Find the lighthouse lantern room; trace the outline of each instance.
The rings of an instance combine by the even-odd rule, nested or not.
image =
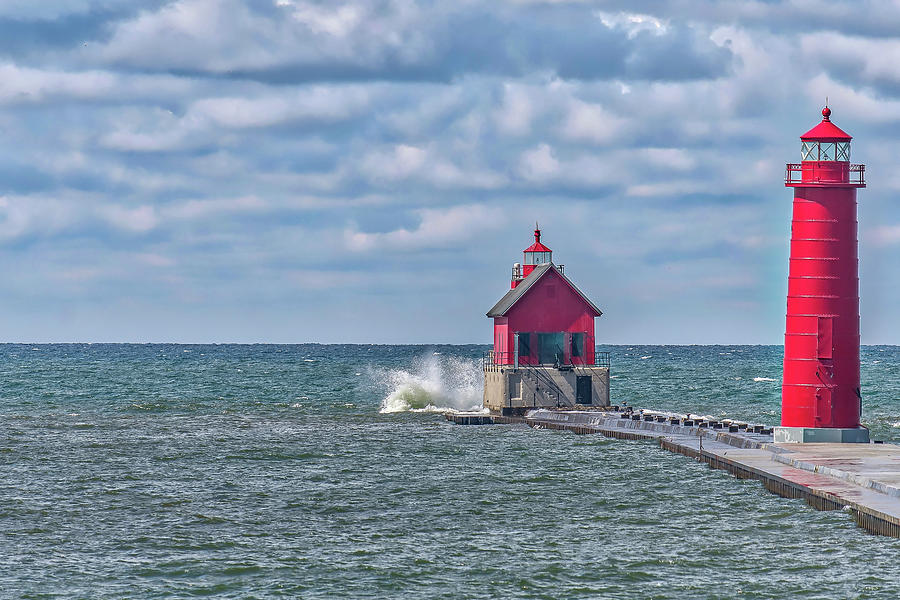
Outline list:
[[[486,315],[494,320],[493,350],[486,355],[484,363],[485,379],[484,404],[495,413],[514,414],[530,408],[609,404],[609,353],[597,353],[595,349],[594,319],[603,313],[565,274],[563,266],[552,263],[552,250],[541,242],[541,230],[536,227],[534,233],[535,243],[524,250],[524,261],[513,266],[510,289]]]
[[[533,271],[536,266],[544,264],[548,264],[552,262],[552,250],[540,242],[541,235],[541,231],[536,223],[534,233],[535,243],[525,249],[523,253],[524,259],[521,266],[517,263],[514,268],[511,287],[513,288]]]

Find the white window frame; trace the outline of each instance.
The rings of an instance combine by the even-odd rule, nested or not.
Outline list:
[[[818,142],[803,141],[801,148],[801,161],[817,161],[819,154],[819,146]]]
[[[839,161],[850,162],[850,142],[838,142],[836,145],[835,160]]]
[[[850,162],[850,142],[829,142],[803,141],[801,147],[801,161],[837,161]],[[829,150],[831,150],[831,156],[827,156]]]

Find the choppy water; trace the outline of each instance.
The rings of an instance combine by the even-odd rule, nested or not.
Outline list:
[[[209,595],[218,597],[385,598],[900,598],[900,541],[866,534],[843,512],[817,512],[799,501],[771,496],[757,482],[741,481],[646,442],[628,442],[513,426],[455,427],[443,421],[438,408],[464,409],[481,402],[480,346],[355,346],[1,345],[0,354],[0,598],[153,598]],[[778,423],[780,347],[612,347],[614,397],[634,405]],[[876,437],[900,442],[900,347],[866,347],[863,352],[864,419]]]

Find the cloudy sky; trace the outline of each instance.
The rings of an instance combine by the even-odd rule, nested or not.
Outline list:
[[[358,342],[490,342],[490,323],[484,314],[508,288],[509,273],[539,220],[555,260],[606,313],[597,323],[599,343],[782,343],[792,191],[783,187],[784,163],[799,161],[799,135],[815,124],[827,95],[835,122],[854,136],[852,161],[867,163],[869,188],[860,192],[861,279],[863,343],[900,343],[900,202],[900,141],[900,3],[887,1],[573,0],[422,1],[400,0],[2,0],[0,9],[0,341]]]

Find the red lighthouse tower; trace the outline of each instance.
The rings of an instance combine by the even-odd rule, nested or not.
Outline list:
[[[861,426],[859,303],[857,233],[857,188],[865,187],[865,165],[850,165],[850,136],[830,121],[831,111],[827,106],[822,110],[823,121],[801,136],[801,163],[787,165],[785,186],[794,188],[793,214],[785,334],[781,426],[775,429],[775,442],[868,442],[868,430]]]

